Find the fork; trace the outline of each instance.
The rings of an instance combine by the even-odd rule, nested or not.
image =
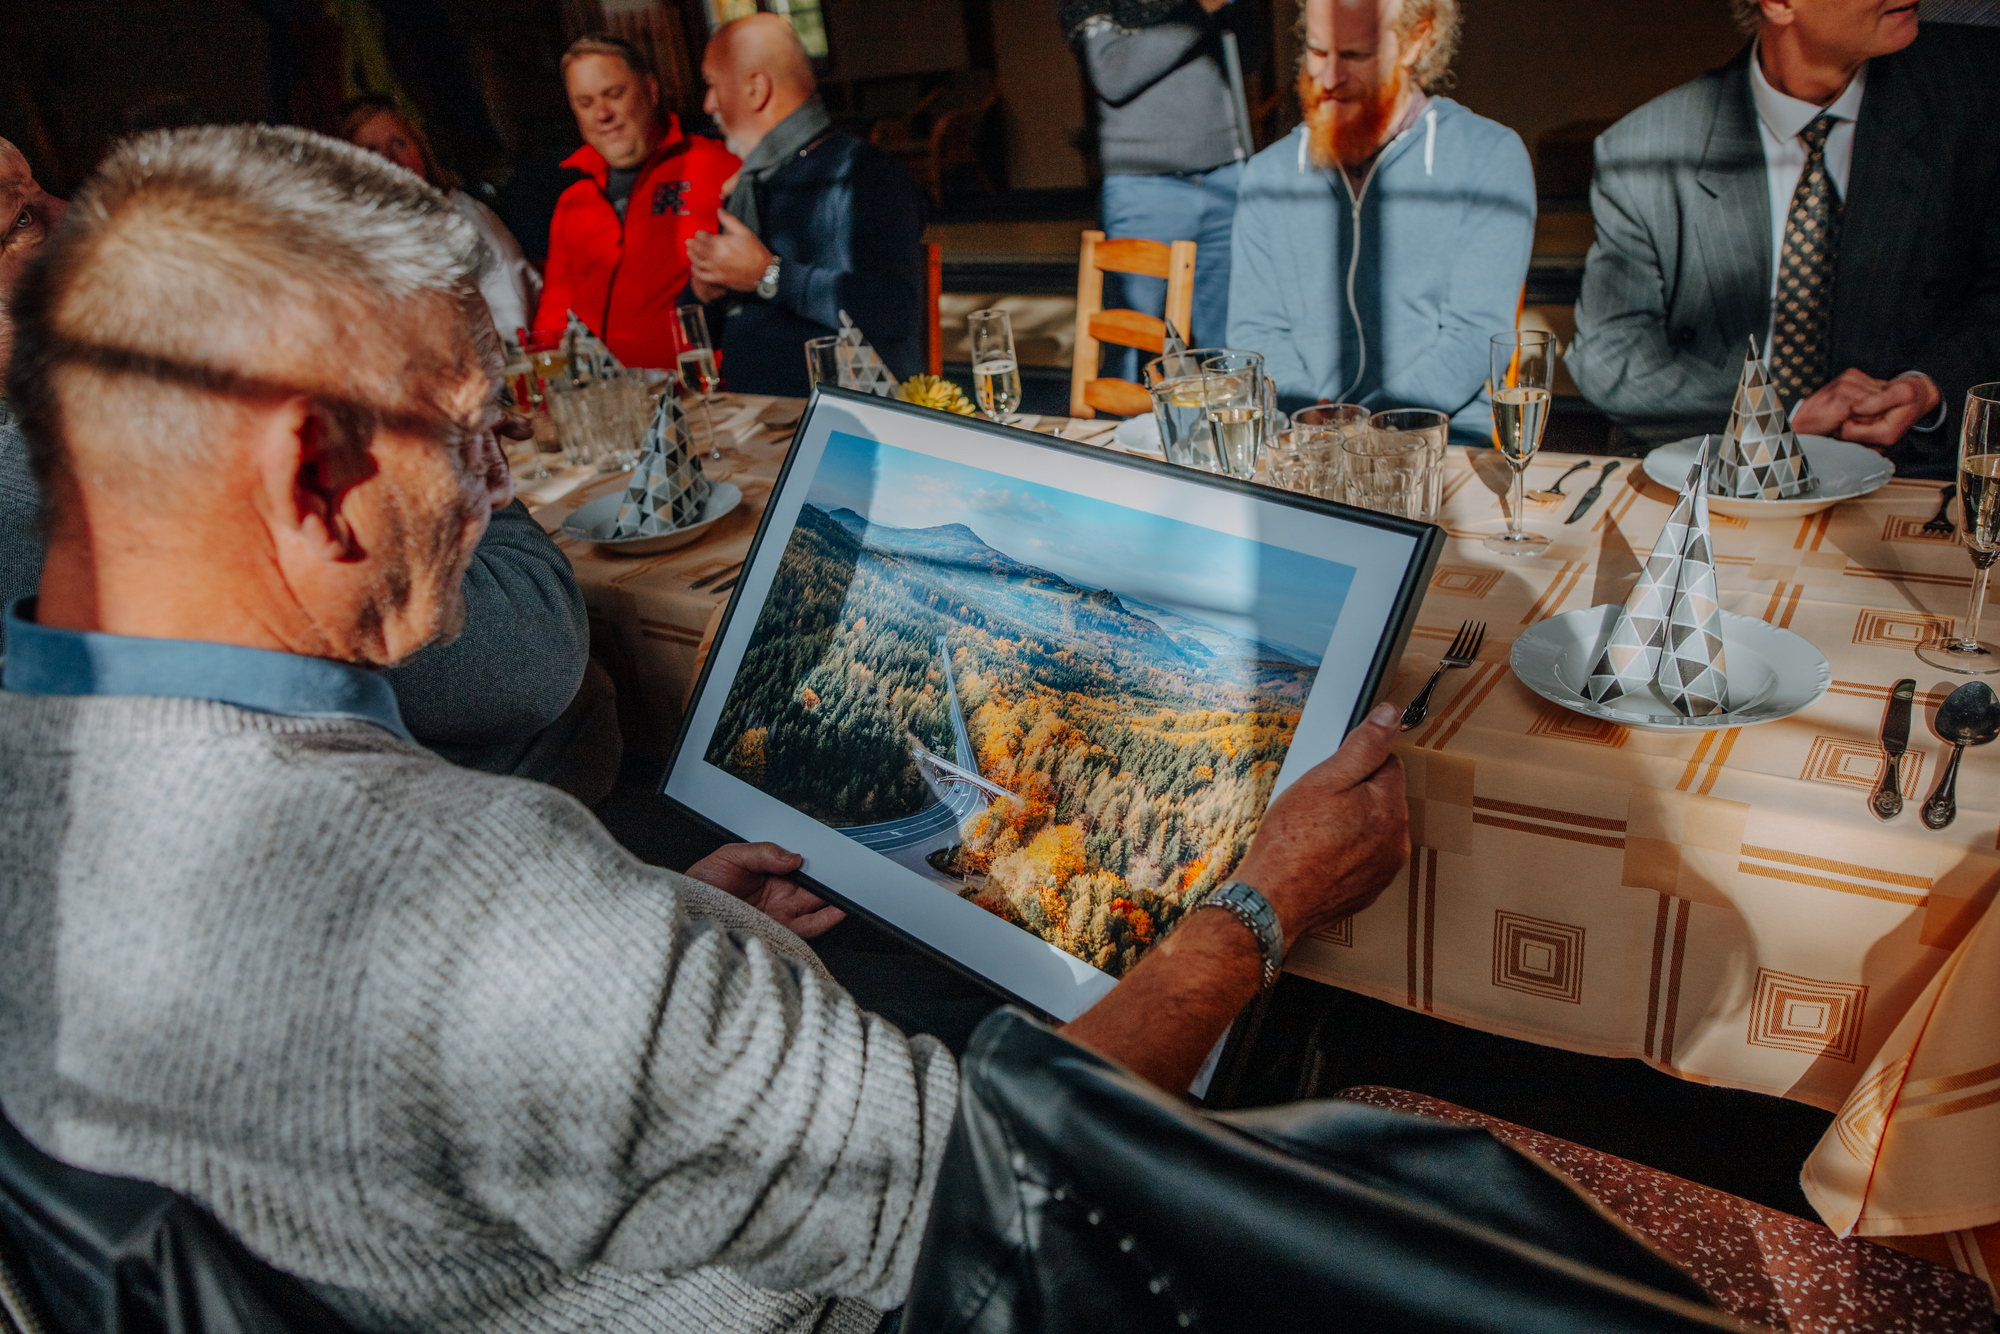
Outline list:
[[[1941,503],[1937,514],[1921,527],[1921,531],[1928,534],[1947,535],[1955,533],[1955,526],[1948,516],[1950,505],[1957,491],[1956,484],[1944,486],[1941,495]]]
[[[1474,665],[1475,657],[1483,641],[1486,627],[1484,623],[1468,621],[1463,623],[1442,658],[1439,666],[1402,715],[1400,731],[1414,730],[1427,719],[1430,698],[1434,689],[1446,669],[1453,668],[1467,668]]]
[[[1577,472],[1592,467],[1591,461],[1587,459],[1578,463],[1561,475],[1549,489],[1526,492],[1527,497],[1539,501],[1551,501],[1564,498],[1565,494],[1561,489],[1562,483]]]

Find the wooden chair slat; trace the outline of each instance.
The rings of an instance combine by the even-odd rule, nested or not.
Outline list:
[[[1115,238],[1099,242],[1095,249],[1095,263],[1100,270],[1166,279],[1170,276],[1171,254],[1169,244],[1138,238]]]
[[[1100,312],[1090,317],[1088,327],[1089,334],[1097,340],[1137,348],[1157,354],[1164,350],[1165,324],[1161,318],[1130,310],[1116,309]]]
[[[1113,377],[1099,377],[1087,384],[1084,391],[1085,402],[1090,407],[1119,416],[1128,417],[1150,415],[1152,408],[1150,396],[1144,389],[1127,381]]]

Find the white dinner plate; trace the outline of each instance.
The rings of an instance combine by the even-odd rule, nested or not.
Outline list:
[[[1112,439],[1119,447],[1129,453],[1157,458],[1165,458],[1161,445],[1156,417],[1149,415],[1129,418],[1120,423],[1112,432]]]
[[[709,526],[735,509],[743,498],[738,486],[725,482],[713,482],[698,520],[667,533],[620,539],[610,537],[625,491],[623,487],[580,506],[563,521],[562,532],[572,539],[592,542],[603,552],[620,555],[648,555],[673,550],[698,540]]]
[[[1827,691],[1831,682],[1830,666],[1822,653],[1805,638],[1755,618],[1724,611],[1720,613],[1730,711],[1705,718],[1686,718],[1677,713],[1655,686],[1608,703],[1594,703],[1581,694],[1618,604],[1609,604],[1560,614],[1535,624],[1513,643],[1509,665],[1517,677],[1534,692],[1573,711],[1641,730],[1669,732],[1734,728],[1778,720],[1812,705]]]
[[[1747,519],[1792,519],[1816,513],[1839,502],[1869,494],[1886,484],[1895,475],[1894,465],[1873,450],[1858,444],[1820,436],[1798,436],[1818,486],[1798,498],[1775,501],[1708,496],[1711,511],[1726,516]],[[1645,473],[1653,481],[1678,493],[1695,462],[1702,438],[1696,437],[1655,448],[1642,460]]]

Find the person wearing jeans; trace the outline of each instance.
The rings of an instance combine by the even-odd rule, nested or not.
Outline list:
[[[1253,5],[1232,0],[1069,0],[1059,13],[1066,38],[1082,60],[1098,100],[1100,153],[1103,167],[1102,220],[1106,235],[1163,241],[1192,240],[1198,244],[1191,329],[1179,330],[1192,347],[1221,345],[1227,329],[1232,221],[1242,164],[1253,150],[1238,126],[1223,51],[1223,34],[1235,33],[1245,67],[1254,68],[1261,58],[1262,33]],[[1164,312],[1165,280],[1108,274],[1105,303],[1158,315]],[[1108,348],[1103,373],[1137,381],[1139,355],[1132,349]]]

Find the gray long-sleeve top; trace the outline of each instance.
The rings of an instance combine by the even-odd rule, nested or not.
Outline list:
[[[1173,20],[1139,29],[1126,29],[1107,16],[1087,20],[1073,37],[1099,101],[1099,141],[1103,170],[1108,174],[1139,175],[1202,171],[1232,162],[1238,153],[1233,101],[1223,62],[1220,37],[1224,31],[1236,31],[1245,68],[1254,68],[1261,59],[1262,34],[1252,4],[1231,2],[1211,16],[1194,0],[1188,0]]]
[[[387,673],[405,725],[422,744],[455,763],[492,772],[509,771],[527,742],[568,708],[582,681],[590,649],[587,611],[566,557],[518,501],[494,515],[463,582],[466,610],[464,630],[453,643],[425,650]],[[5,400],[0,400],[0,607],[37,591],[43,560],[43,539],[38,527],[39,492],[29,468],[27,442]]]

